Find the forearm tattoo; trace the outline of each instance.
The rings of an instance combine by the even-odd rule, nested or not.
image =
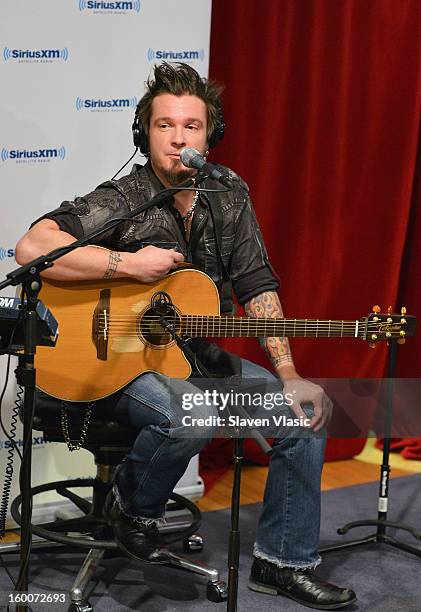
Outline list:
[[[106,279],[110,279],[113,277],[117,270],[118,265],[122,260],[122,258],[118,252],[110,251],[109,254],[109,259],[107,268],[105,272],[104,277]]]
[[[273,318],[283,318],[284,316],[277,292],[272,291],[270,292],[265,292],[253,298],[244,305],[247,316],[260,318],[264,317]],[[289,342],[287,338],[275,337],[269,337],[265,338],[259,338],[259,342],[262,347],[275,368],[279,366],[290,364],[293,365],[293,361]]]

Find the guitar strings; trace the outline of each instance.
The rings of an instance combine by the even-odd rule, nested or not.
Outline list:
[[[186,334],[190,334],[198,336],[207,336],[212,337],[212,332],[218,335],[233,336],[243,333],[240,335],[254,337],[257,332],[265,332],[266,337],[271,334],[275,336],[285,334],[285,330],[275,326],[264,329],[244,329],[232,327],[228,329],[198,329],[193,326],[177,325],[177,331]],[[157,325],[152,326],[124,327],[117,327],[111,326],[105,329],[109,335],[114,335],[138,337],[140,332],[142,335],[157,336],[163,336],[170,333],[162,327],[157,329]],[[290,331],[297,336],[311,332],[321,336],[329,337],[329,335],[334,336],[355,336],[355,326],[349,327],[310,327],[311,328],[302,326]],[[377,331],[377,328],[364,327],[357,330],[358,337],[364,337],[366,333]],[[97,330],[97,335],[100,336],[104,334],[104,328]]]
[[[305,330],[313,330],[317,331],[317,329],[330,331],[329,329],[335,330],[335,329],[339,330],[343,329],[349,331],[355,331],[355,326],[314,326],[300,326],[292,327],[281,325],[276,325],[254,326],[253,327],[249,326],[209,326],[190,324],[192,325],[185,325],[177,323],[177,327],[182,327],[186,329],[196,329],[211,330],[222,329],[226,330],[233,329],[254,331],[255,330],[263,331],[266,329],[284,329],[292,332],[296,329]],[[131,329],[135,328],[148,329],[154,329],[158,327],[164,329],[164,326],[157,322],[156,324],[130,326],[128,325],[105,325],[101,326],[101,329]],[[371,331],[390,331],[388,330],[378,330],[378,327],[362,327],[359,329],[368,329]]]
[[[305,319],[284,318],[280,317],[275,318],[265,317],[238,317],[226,315],[204,315],[196,314],[186,315],[188,314],[180,315],[175,315],[181,319],[197,319],[195,320],[206,319],[213,321],[219,320],[222,321],[237,321],[241,322],[246,321],[274,321],[272,322],[281,321],[302,323],[309,322],[322,322],[327,324],[330,322],[354,324],[357,320],[314,319],[311,318]],[[159,315],[145,315],[141,317],[140,313],[127,316],[128,315],[106,315],[100,313],[97,318],[105,318],[110,321],[115,320],[130,320],[135,319],[160,320]],[[372,321],[367,321],[376,325],[383,324],[391,324],[394,322],[380,321],[376,322]],[[357,319],[360,323],[361,319]]]
[[[345,331],[355,333],[356,325],[313,324],[301,325],[295,325],[279,323],[263,323],[250,325],[238,323],[233,325],[227,325],[221,324],[215,325],[211,323],[206,324],[193,322],[187,323],[181,322],[177,322],[177,327],[181,327],[186,330],[193,329],[197,331],[201,330],[206,331],[227,331],[231,330],[250,331],[282,330],[290,332],[299,331]],[[129,330],[134,328],[143,330],[160,328],[165,329],[159,320],[155,322],[141,323],[135,325],[131,325],[124,323],[119,324],[113,323],[101,326],[101,329],[112,329]],[[379,330],[377,325],[363,325],[356,331],[379,331],[380,334],[383,331],[399,331],[397,330]]]
[[[356,325],[333,325],[323,324],[323,325],[311,323],[306,325],[300,324],[295,325],[279,323],[263,323],[250,325],[238,323],[233,325],[227,325],[221,324],[215,325],[211,323],[206,324],[193,322],[187,323],[177,321],[177,326],[185,329],[222,330],[247,330],[251,331],[256,330],[263,331],[270,328],[287,330],[292,332],[295,330],[306,330],[310,331],[325,330],[338,330],[355,331]],[[120,323],[102,324],[102,330],[105,327],[109,329],[130,329],[134,327],[142,329],[153,329],[159,326],[163,329],[165,329],[160,321],[155,322],[139,323],[134,326],[126,323]],[[362,325],[358,331],[362,330],[377,331],[381,332],[377,325]],[[388,329],[383,330],[388,332]]]
[[[329,321],[333,322],[355,324],[355,320],[315,319],[311,318],[303,319],[283,317],[272,318],[268,317],[240,317],[225,315],[211,315],[189,314],[180,315],[177,313],[178,318],[187,319],[191,318],[200,319],[218,320],[229,321],[266,321],[264,320],[273,321],[282,320],[294,322],[324,322],[328,323]],[[102,312],[97,315],[98,318],[106,318],[109,320],[131,320],[141,318],[142,320],[149,319],[159,320],[161,318],[157,315],[145,315],[142,317],[140,313],[129,315],[113,315],[103,314]],[[370,323],[375,323],[376,325],[384,323],[387,324],[387,321],[377,321],[379,322],[367,321]],[[362,321],[359,318],[358,321]]]
[[[185,325],[222,325],[247,326],[284,325],[301,327],[328,327],[335,326],[355,328],[357,322],[361,325],[365,327],[379,328],[380,325],[393,325],[393,323],[381,322],[375,322],[335,320],[323,320],[311,319],[303,320],[276,318],[278,319],[262,318],[245,318],[224,317],[200,315],[181,315],[175,318],[180,321]],[[157,316],[144,316],[134,315],[130,318],[124,317],[120,319],[115,316],[111,317],[103,315],[98,315],[97,320],[112,325],[132,324],[133,322],[137,322],[143,326],[145,324],[159,324],[162,320]]]
[[[220,337],[232,337],[236,336],[251,337],[261,334],[267,337],[274,336],[304,337],[310,334],[314,337],[355,337],[356,323],[361,325],[357,330],[357,337],[363,338],[371,332],[386,333],[379,330],[379,325],[390,325],[394,323],[365,321],[303,319],[242,317],[211,315],[176,315],[177,332],[200,337],[210,337],[214,334]],[[140,314],[110,316],[100,313],[95,318],[101,324],[95,335],[99,337],[103,336],[105,329],[108,337],[127,337],[139,338],[139,334],[155,338],[170,337],[170,332],[163,327],[159,315],[146,315],[141,318]]]

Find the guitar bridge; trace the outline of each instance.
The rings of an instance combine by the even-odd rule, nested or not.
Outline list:
[[[110,289],[104,289],[100,291],[99,300],[94,312],[93,318],[92,337],[97,350],[97,358],[101,360],[107,360],[107,356],[109,332],[110,308]]]

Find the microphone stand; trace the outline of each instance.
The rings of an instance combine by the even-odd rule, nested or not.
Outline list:
[[[393,413],[393,389],[396,366],[397,348],[397,339],[392,339],[389,345],[387,380],[386,413],[385,417],[383,455],[382,462],[380,469],[378,506],[378,515],[377,520],[367,519],[352,522],[345,525],[337,530],[338,534],[343,535],[355,527],[370,526],[377,527],[376,532],[366,537],[322,548],[320,552],[324,553],[374,543],[384,543],[412,554],[421,557],[421,549],[402,542],[387,534],[387,527],[395,529],[402,529],[412,534],[417,540],[421,541],[421,533],[408,525],[387,520],[387,515],[389,496],[389,474],[391,470],[389,460]]]
[[[38,295],[42,285],[40,277],[41,272],[53,266],[56,260],[79,247],[88,245],[96,238],[118,225],[123,221],[133,218],[147,209],[161,203],[174,193],[193,186],[195,179],[190,179],[178,187],[165,189],[158,193],[148,201],[138,206],[121,217],[116,217],[103,224],[100,228],[64,247],[60,247],[25,264],[6,274],[6,280],[0,282],[0,291],[7,287],[22,284],[22,312],[24,336],[24,350],[19,356],[19,365],[16,371],[17,382],[24,387],[23,418],[23,442],[22,461],[19,478],[21,497],[21,532],[20,569],[18,578],[15,588],[15,592],[28,592],[28,580],[29,560],[32,541],[31,527],[32,509],[31,484],[32,428],[36,382],[35,358],[37,339],[37,316],[36,309],[38,301]],[[15,607],[18,612],[24,612],[28,610],[29,604],[20,604]]]
[[[243,456],[244,438],[237,436],[234,442],[234,469],[233,486],[231,498],[231,517],[228,553],[228,581],[227,612],[237,612],[240,541],[239,518],[241,483],[241,479]],[[174,324],[165,319],[165,313],[159,313],[159,304],[156,309],[160,317],[160,321],[164,328],[168,330],[180,349],[184,352],[191,363],[197,364],[200,373],[208,378],[212,378],[212,375],[189,346],[187,342],[176,333]],[[273,450],[267,441],[257,429],[251,427],[250,432],[251,436],[257,443],[265,454],[271,455]],[[209,593],[211,601],[219,601],[224,595],[222,584],[217,593]],[[244,417],[249,416],[243,406],[235,406],[238,415]],[[234,414],[233,406],[227,406],[229,413]],[[166,304],[169,313],[171,305]],[[215,381],[216,389],[220,388]]]
[[[20,564],[20,570],[15,588],[16,592],[28,592],[28,567],[31,544],[31,525],[32,503],[30,491],[32,450],[32,426],[34,411],[35,380],[36,372],[34,364],[37,342],[37,316],[36,309],[38,301],[38,294],[41,288],[40,278],[35,278],[26,280],[23,285],[23,297],[26,296],[26,302],[23,300],[24,338],[24,349],[18,358],[18,366],[15,371],[17,383],[24,388],[23,417],[23,446],[22,461],[19,476],[20,488],[22,496],[22,524],[27,527],[21,531]],[[16,609],[20,612],[24,612],[28,607],[21,603]]]

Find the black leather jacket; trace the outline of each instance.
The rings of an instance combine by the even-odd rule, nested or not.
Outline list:
[[[152,245],[162,248],[174,248],[181,252],[187,261],[192,263],[208,274],[217,285],[220,291],[223,281],[223,270],[217,252],[214,226],[209,207],[209,197],[216,198],[222,212],[221,256],[239,303],[243,304],[263,291],[276,290],[280,283],[269,262],[263,240],[249,196],[248,188],[242,179],[235,175],[234,190],[213,195],[202,193],[194,214],[189,241],[186,237],[181,217],[175,208],[171,196],[164,204],[150,208],[132,220],[128,220],[98,240],[97,244],[116,250],[134,252],[148,245]],[[148,163],[144,166],[135,164],[131,173],[118,180],[108,181],[98,186],[94,191],[83,197],[76,198],[74,202],[63,202],[60,207],[42,217],[54,219],[62,229],[78,238],[86,234],[116,215],[120,216],[149,199],[164,188]],[[232,310],[232,300],[230,292],[223,291],[225,297],[221,306],[223,313]],[[200,188],[221,189],[221,185],[207,178],[201,183]]]

